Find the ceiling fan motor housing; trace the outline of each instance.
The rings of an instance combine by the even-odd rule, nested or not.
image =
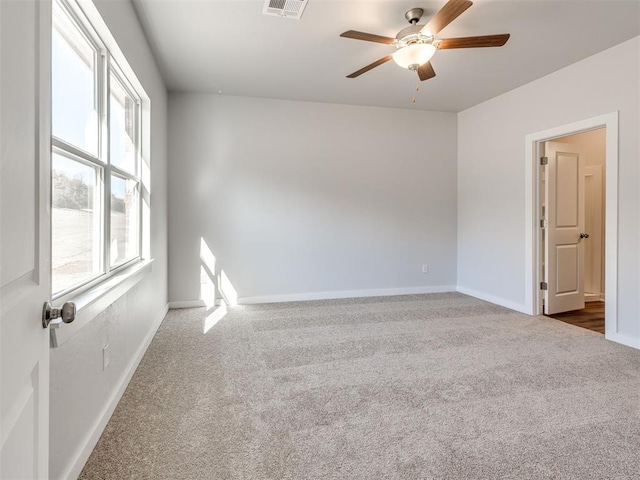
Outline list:
[[[425,35],[421,31],[424,25],[415,24],[401,30],[396,36],[396,41],[394,45],[398,48],[402,48],[408,45],[414,44],[429,43],[427,44],[433,43],[434,37]]]

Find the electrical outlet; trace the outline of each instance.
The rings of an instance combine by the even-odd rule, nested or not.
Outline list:
[[[422,273],[424,274],[428,274],[429,272],[429,268],[428,264],[423,264],[422,267]]]
[[[106,344],[103,349],[103,371],[107,371],[106,370],[109,364],[109,348],[110,344]]]

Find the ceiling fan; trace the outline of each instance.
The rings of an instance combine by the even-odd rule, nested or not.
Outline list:
[[[400,66],[416,72],[421,81],[435,77],[435,72],[430,62],[437,49],[471,48],[484,47],[502,47],[508,40],[511,34],[504,34],[455,38],[436,38],[437,34],[470,7],[474,4],[468,0],[449,0],[429,21],[426,25],[417,24],[424,12],[422,8],[414,8],[406,12],[405,17],[411,25],[401,30],[394,38],[351,30],[341,33],[341,37],[380,43],[396,47],[396,52],[386,56],[350,74],[346,78],[354,78],[392,59]]]

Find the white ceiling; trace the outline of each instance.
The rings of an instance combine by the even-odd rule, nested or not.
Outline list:
[[[457,112],[532,81],[640,34],[640,0],[479,0],[439,34],[439,38],[505,33],[512,35],[505,47],[438,51],[431,61],[438,76],[420,84],[416,105],[411,103],[416,75],[389,62],[355,79],[349,79],[345,76],[392,52],[394,47],[339,37],[340,33],[350,29],[394,37],[399,30],[409,25],[403,15],[409,8],[420,7],[425,10],[421,25],[444,5],[445,0],[310,0],[301,20],[262,15],[264,1],[244,0],[134,0],[134,4],[154,50],[169,90],[185,91],[321,102]]]

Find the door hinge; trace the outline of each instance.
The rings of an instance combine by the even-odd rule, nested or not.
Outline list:
[[[540,158],[540,164],[543,165],[548,165],[548,157],[546,156]]]
[[[540,228],[542,228],[544,229],[548,227],[548,221],[545,219],[540,219]]]
[[[540,289],[543,290],[548,290],[548,286],[547,282],[541,282],[540,285]]]

